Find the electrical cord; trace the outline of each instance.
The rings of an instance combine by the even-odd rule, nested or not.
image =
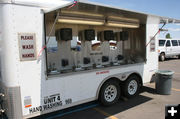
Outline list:
[[[46,43],[39,52],[38,54],[38,58],[39,58],[43,50],[46,48],[51,36],[53,30],[57,21],[59,16],[59,11],[56,16],[55,20],[51,29],[48,35],[48,38]]]

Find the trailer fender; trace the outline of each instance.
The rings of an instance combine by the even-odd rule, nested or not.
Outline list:
[[[142,77],[138,72],[134,71],[129,71],[131,72],[126,72],[117,74],[111,75],[105,78],[104,79],[100,84],[97,90],[96,97],[97,100],[99,96],[99,93],[103,84],[107,81],[110,80],[116,80],[122,82],[126,80],[130,75],[134,74],[140,76],[142,80]]]

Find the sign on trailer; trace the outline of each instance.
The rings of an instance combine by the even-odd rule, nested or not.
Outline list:
[[[19,43],[19,47],[20,59],[21,61],[25,61],[36,60],[36,44],[35,39],[36,41],[35,34],[36,33],[19,33],[18,35]]]

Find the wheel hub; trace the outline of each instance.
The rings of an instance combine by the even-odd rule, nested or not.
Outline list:
[[[138,85],[136,80],[131,80],[129,83],[128,88],[128,92],[130,95],[134,95],[137,91]]]
[[[117,90],[115,86],[114,85],[110,85],[105,89],[104,96],[104,97],[107,102],[111,102],[114,101],[115,97],[116,99],[117,94]]]

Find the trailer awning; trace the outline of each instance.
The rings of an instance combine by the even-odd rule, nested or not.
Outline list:
[[[106,16],[119,16],[125,18],[129,18],[129,19],[133,18],[134,19],[138,19],[141,25],[142,24],[146,24],[147,16],[152,16],[156,17],[160,19],[160,23],[180,23],[180,20],[172,18],[160,16],[139,12],[123,9],[117,7],[113,7],[108,5],[101,4],[87,1],[79,1],[78,4],[71,8],[69,8],[73,3],[74,2],[70,2],[61,6],[52,9],[47,11],[46,10],[43,12],[48,13],[57,12],[61,10],[70,11],[68,12],[81,11],[87,13],[91,13],[96,15],[101,14],[105,15]]]

